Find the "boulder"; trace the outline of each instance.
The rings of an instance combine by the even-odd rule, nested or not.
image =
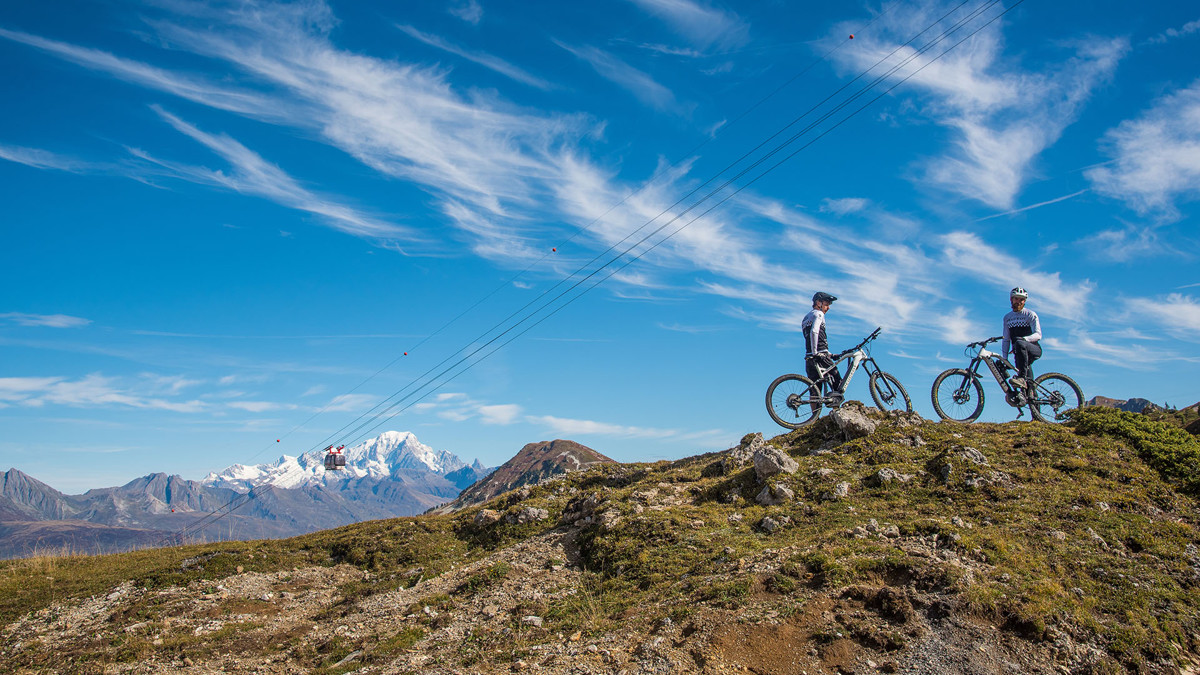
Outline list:
[[[474,524],[481,526],[485,526],[496,522],[500,520],[501,514],[497,511],[490,509],[483,509],[474,516]]]
[[[834,419],[846,440],[851,440],[868,436],[876,430],[876,422],[870,419],[867,415],[864,407],[860,404],[856,406],[848,404],[841,408],[833,411],[830,416]]]
[[[772,446],[763,444],[753,455],[753,461],[757,477],[760,482],[764,482],[769,478],[780,473],[793,473],[798,470],[799,464],[787,454]]]
[[[764,506],[775,506],[792,500],[795,496],[794,492],[784,485],[777,483],[771,483],[763,488],[756,498],[757,503]]]

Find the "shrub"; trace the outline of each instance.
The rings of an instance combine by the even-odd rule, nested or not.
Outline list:
[[[1070,423],[1077,433],[1109,436],[1127,441],[1133,446],[1141,458],[1181,492],[1194,497],[1200,497],[1200,440],[1179,428],[1160,421],[1154,421],[1143,415],[1108,408],[1092,406],[1070,411]]]

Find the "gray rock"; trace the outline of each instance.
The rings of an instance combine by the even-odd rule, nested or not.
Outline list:
[[[763,488],[756,498],[757,503],[764,506],[772,506],[781,504],[793,500],[795,495],[793,491],[784,485],[777,483],[771,483]]]
[[[912,479],[914,475],[906,474],[902,474],[890,468],[883,468],[865,479],[865,483],[872,486],[883,486],[893,482],[897,482],[906,483]]]
[[[772,446],[764,445],[753,454],[753,462],[759,482],[764,482],[769,478],[780,473],[793,473],[798,470],[799,464],[784,452]]]
[[[730,449],[720,462],[722,473],[727,475],[735,472],[752,460],[756,452],[765,447],[766,443],[761,433],[747,434],[736,447]]]
[[[824,501],[836,501],[849,495],[850,485],[848,482],[840,482],[831,490],[824,493],[820,498]]]
[[[491,509],[482,509],[475,517],[473,521],[476,525],[485,526],[498,521],[501,517],[500,513]]]
[[[989,464],[988,460],[984,454],[976,448],[969,446],[962,446],[957,448],[959,456],[977,465],[987,465]]]
[[[862,406],[852,406],[848,405],[832,412],[830,416],[834,419],[846,440],[851,440],[867,436],[874,432],[877,424],[867,416]]]
[[[506,522],[513,524],[522,524],[532,522],[545,520],[550,517],[546,509],[531,507],[525,507],[515,514],[508,514],[505,518]]]
[[[543,623],[543,619],[538,616],[530,615],[522,618],[521,623],[528,626],[541,627]]]
[[[760,521],[759,526],[761,529],[768,533],[772,533],[779,529],[782,525],[776,520],[768,515]]]

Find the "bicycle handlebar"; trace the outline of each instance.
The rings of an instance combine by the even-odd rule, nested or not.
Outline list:
[[[860,349],[868,343],[877,338],[881,332],[881,327],[877,327],[872,333],[855,346],[845,350],[835,356],[835,360]]]
[[[995,337],[989,338],[983,341],[973,342],[967,345],[967,348],[979,347],[983,347],[994,342],[1002,340],[1002,336],[997,336]]]

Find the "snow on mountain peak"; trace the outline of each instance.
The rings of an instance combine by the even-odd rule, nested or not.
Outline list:
[[[385,431],[377,437],[343,450],[347,465],[343,471],[326,471],[324,467],[324,451],[315,451],[296,457],[284,455],[274,463],[251,466],[236,464],[219,473],[211,473],[201,480],[201,484],[244,490],[267,483],[284,488],[293,488],[311,485],[322,485],[332,481],[363,477],[380,478],[390,477],[403,472],[428,472],[444,475],[468,465],[448,451],[437,451],[423,444],[411,432]]]

